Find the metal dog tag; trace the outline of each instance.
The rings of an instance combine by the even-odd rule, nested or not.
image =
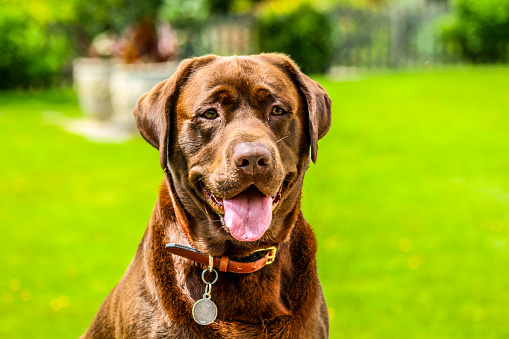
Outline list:
[[[213,257],[209,255],[209,263],[208,268],[204,269],[202,273],[202,281],[206,284],[205,291],[202,299],[196,301],[193,306],[192,313],[194,319],[198,324],[203,325],[207,325],[213,323],[217,316],[217,308],[214,302],[210,301],[211,295],[212,285],[217,281],[218,277],[218,273],[213,267]],[[205,274],[208,270],[209,273],[215,273],[215,277],[213,281],[210,282],[205,279]]]
[[[216,319],[217,315],[217,308],[214,302],[210,301],[210,295],[206,296],[204,294],[204,298],[197,301],[195,303],[192,310],[193,317],[198,324],[205,325],[211,324]]]

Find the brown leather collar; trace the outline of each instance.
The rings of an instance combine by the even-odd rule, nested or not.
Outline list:
[[[212,257],[213,261],[213,266],[223,272],[244,273],[251,273],[257,271],[267,265],[272,263],[275,259],[276,253],[276,247],[269,247],[269,248],[257,250],[247,257],[239,258],[234,258],[232,259],[227,256],[216,257]],[[173,243],[170,243],[165,246],[170,252],[170,253],[178,255],[202,264],[208,266],[209,262],[209,256],[193,248]]]

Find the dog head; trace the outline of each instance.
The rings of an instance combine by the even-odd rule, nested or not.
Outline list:
[[[243,253],[254,247],[278,243],[288,236],[298,211],[303,178],[310,161],[316,162],[319,139],[327,133],[331,120],[331,102],[326,92],[319,84],[302,73],[288,57],[278,54],[263,54],[255,56],[221,57],[211,55],[182,61],[172,78],[160,83],[140,98],[134,110],[135,119],[141,135],[153,146],[159,150],[161,167],[170,169],[169,177],[175,188],[176,194],[193,226],[190,230],[193,241],[198,248],[213,255],[221,255],[227,250],[233,253]]]

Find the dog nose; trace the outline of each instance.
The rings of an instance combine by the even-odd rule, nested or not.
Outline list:
[[[259,173],[266,169],[272,162],[272,156],[268,148],[262,145],[257,143],[247,142],[242,142],[244,143],[237,144],[234,148],[232,159],[235,165],[240,169],[245,172],[249,174],[254,174]]]

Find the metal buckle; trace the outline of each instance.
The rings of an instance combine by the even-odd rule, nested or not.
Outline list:
[[[268,265],[274,262],[276,256],[277,250],[275,246],[272,246],[267,248],[255,250],[254,252],[260,252],[264,251],[268,252],[268,259],[265,265]]]

